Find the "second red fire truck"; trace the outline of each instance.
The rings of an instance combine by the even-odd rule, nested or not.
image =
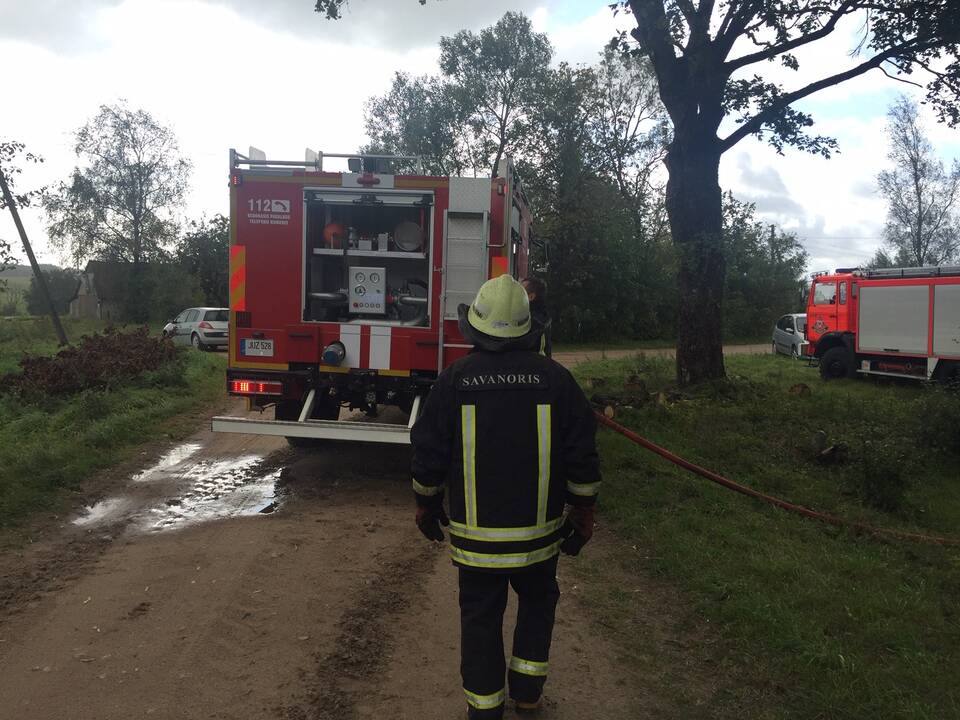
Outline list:
[[[833,274],[821,273],[814,276],[808,299],[807,326],[808,353],[819,359],[821,375],[827,379],[867,374],[929,380],[947,380],[956,378],[960,372],[960,267],[924,267],[867,270],[857,269],[839,269]]]

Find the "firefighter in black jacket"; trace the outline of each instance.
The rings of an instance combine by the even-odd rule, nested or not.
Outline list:
[[[452,559],[459,571],[461,619],[461,670],[469,718],[502,718],[506,694],[502,624],[509,584],[517,591],[519,607],[508,674],[509,692],[520,712],[535,712],[540,705],[559,590],[556,579],[557,553],[576,554],[593,533],[593,507],[601,481],[595,442],[596,425],[589,403],[567,369],[539,354],[540,328],[532,325],[527,296],[522,286],[506,274],[482,285],[472,305],[460,307],[460,329],[476,350],[441,372],[412,431],[413,459],[412,470],[419,528],[429,540],[444,540],[440,525],[449,526]],[[447,494],[449,519],[442,503]]]

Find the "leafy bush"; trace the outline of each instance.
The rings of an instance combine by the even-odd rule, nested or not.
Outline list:
[[[904,455],[887,447],[881,447],[867,442],[864,446],[864,453],[862,465],[862,473],[858,480],[858,493],[862,502],[876,509],[888,512],[895,512],[902,509],[904,498],[909,482],[909,477],[906,471],[906,459]]]
[[[918,432],[920,442],[926,446],[945,450],[960,455],[960,394],[954,389],[933,388],[918,404],[920,423]]]
[[[169,340],[149,336],[147,328],[143,327],[129,333],[123,333],[114,328],[108,328],[99,334],[84,336],[78,344],[63,350],[53,357],[39,356],[26,356],[19,363],[22,372],[0,376],[0,391],[19,395],[23,400],[34,401],[53,396],[71,395],[88,389],[107,388],[123,380],[157,369],[178,358],[178,351]]]

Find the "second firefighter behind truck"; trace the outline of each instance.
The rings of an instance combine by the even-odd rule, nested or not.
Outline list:
[[[484,284],[470,306],[460,306],[460,329],[475,351],[442,371],[412,431],[413,485],[417,502],[417,524],[428,539],[444,540],[441,524],[449,526],[452,559],[459,572],[461,620],[461,674],[470,718],[502,718],[508,688],[519,712],[538,710],[548,670],[549,651],[559,590],[556,579],[558,552],[577,553],[593,532],[593,507],[600,483],[593,411],[581,390],[566,368],[539,354],[540,326],[532,323],[524,287],[505,274]],[[502,625],[510,585],[518,594],[518,614],[509,664],[505,663]],[[449,519],[444,510],[444,494],[448,501]]]

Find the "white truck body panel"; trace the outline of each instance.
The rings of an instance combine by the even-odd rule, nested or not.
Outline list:
[[[938,285],[935,287],[934,302],[933,340],[933,355],[960,357],[960,285]]]
[[[892,352],[915,355],[927,354],[929,334],[929,289],[927,285],[907,286],[860,286],[858,332],[858,352]]]

